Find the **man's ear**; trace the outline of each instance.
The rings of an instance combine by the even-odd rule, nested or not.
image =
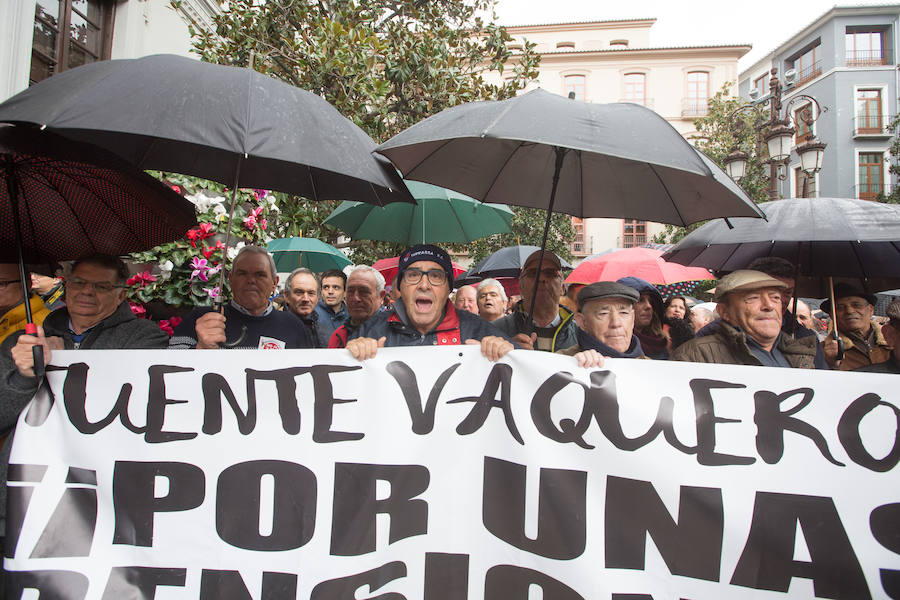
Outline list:
[[[583,324],[584,326],[584,318],[582,313],[580,312],[575,312],[573,317],[575,321],[577,326],[582,329],[584,329]]]

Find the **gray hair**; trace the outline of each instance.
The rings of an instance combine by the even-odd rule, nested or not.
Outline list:
[[[508,299],[505,290],[502,285],[499,281],[493,278],[486,278],[480,282],[477,286],[476,291],[480,292],[482,288],[493,285],[499,289],[499,293],[503,301],[507,303]]]
[[[369,265],[353,265],[355,266],[345,268],[344,270],[349,280],[349,276],[357,272],[370,273],[374,278],[376,282],[377,292],[379,294],[384,291],[386,283],[383,274]]]
[[[303,274],[309,275],[314,279],[316,278],[315,274],[309,269],[304,267],[300,267],[293,270],[287,277],[284,284],[284,289],[289,290],[293,279],[296,275]]]
[[[245,245],[236,255],[232,262],[232,270],[243,254],[257,254],[265,256],[268,260],[271,274],[273,278],[277,277],[277,271],[274,259],[270,253],[263,247],[252,245]]]

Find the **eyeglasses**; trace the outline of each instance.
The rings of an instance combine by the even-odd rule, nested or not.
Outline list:
[[[14,279],[16,280],[0,280],[0,289],[5,289],[9,286],[13,284],[15,284],[20,285],[21,283],[19,279]]]
[[[96,292],[105,293],[109,293],[116,289],[128,287],[123,285],[119,285],[104,281],[98,282],[92,282],[77,278],[70,278],[65,281],[65,287],[73,291],[79,291],[91,286]]]
[[[540,270],[541,278],[552,279],[561,276],[561,272],[559,269],[551,268],[545,268]],[[528,278],[536,278],[538,271],[536,268],[530,268],[523,271],[520,276]]]
[[[443,270],[439,269],[435,269],[427,271],[423,271],[415,268],[409,268],[404,273],[403,278],[403,282],[413,285],[419,283],[422,279],[423,275],[427,275],[428,281],[431,285],[438,286],[447,282],[447,273]]]

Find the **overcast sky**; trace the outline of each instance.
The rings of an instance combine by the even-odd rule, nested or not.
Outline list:
[[[629,2],[616,2],[609,0],[499,0],[497,10],[500,24],[509,25],[637,18],[657,18],[650,32],[653,46],[684,46],[718,44],[751,44],[754,48],[738,62],[742,71],[834,6],[869,5],[874,3],[851,0],[754,0],[747,2],[712,0],[633,0]]]

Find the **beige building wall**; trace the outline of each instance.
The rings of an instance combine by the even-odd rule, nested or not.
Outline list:
[[[636,100],[664,117],[680,133],[689,139],[694,130],[693,119],[705,113],[705,101],[697,101],[697,83],[689,84],[689,73],[703,73],[707,83],[704,97],[712,96],[728,82],[736,83],[738,74],[738,59],[751,49],[749,45],[729,46],[684,46],[659,48],[652,46],[651,28],[656,19],[627,20],[514,26],[506,27],[514,39],[513,48],[528,41],[536,44],[542,58],[539,77],[529,88],[539,87],[564,96],[574,88],[588,102],[606,103]],[[622,219],[586,219],[583,223],[583,238],[573,249],[577,259],[612,248],[630,246],[637,238],[629,237]],[[632,74],[642,74],[644,93],[636,98],[636,86],[626,86],[626,74],[633,80]],[[645,223],[645,242],[664,229],[664,224]],[[495,80],[500,81],[500,74],[493,73]],[[684,40],[689,43],[689,32]],[[583,80],[583,87],[576,85]]]

